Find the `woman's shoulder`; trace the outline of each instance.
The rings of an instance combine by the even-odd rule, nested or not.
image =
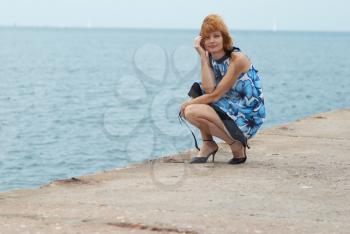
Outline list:
[[[230,58],[231,62],[235,64],[237,66],[241,68],[242,68],[243,71],[249,70],[249,69],[252,64],[250,60],[243,52],[239,51],[233,51],[231,54]]]

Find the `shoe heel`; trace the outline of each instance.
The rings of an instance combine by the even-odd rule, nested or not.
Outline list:
[[[212,161],[214,164],[214,160],[216,152],[214,152],[212,156]]]

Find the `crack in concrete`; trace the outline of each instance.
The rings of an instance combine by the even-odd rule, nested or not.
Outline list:
[[[127,228],[145,230],[157,232],[179,233],[190,234],[197,234],[199,233],[191,230],[181,230],[177,228],[168,228],[155,226],[151,226],[137,223],[117,222],[110,222],[106,224],[108,225],[115,226],[123,228]]]
[[[9,218],[23,218],[35,220],[42,220],[46,218],[43,217],[38,215],[22,214],[0,214],[0,217]]]

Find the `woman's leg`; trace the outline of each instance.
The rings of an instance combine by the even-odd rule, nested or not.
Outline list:
[[[184,110],[185,117],[189,122],[200,129],[203,138],[212,135],[218,137],[224,141],[229,144],[235,141],[230,135],[224,124],[217,114],[213,108],[208,105],[204,104],[194,104],[186,107],[185,112]],[[239,157],[243,155],[243,145],[238,140],[235,144],[230,145],[231,150],[233,154]],[[204,142],[202,152],[199,156],[204,156],[213,150],[213,145],[207,142]]]
[[[212,140],[213,138],[213,136],[210,129],[209,130],[209,126],[205,120],[200,119],[196,118],[190,114],[186,114],[185,116],[186,120],[199,129],[203,140]],[[211,151],[212,152],[217,149],[218,146],[217,145],[214,141],[203,141],[203,144],[201,148],[200,146],[200,150],[197,156],[199,157],[203,157],[208,155]]]
[[[201,136],[203,140],[212,140],[213,138],[208,125],[207,124],[202,122],[203,121],[198,121],[197,119],[193,119],[195,120],[194,123],[190,122],[190,123],[194,125],[200,130]]]

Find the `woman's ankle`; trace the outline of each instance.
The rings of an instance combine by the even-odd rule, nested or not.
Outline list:
[[[234,156],[240,157],[244,157],[244,147],[242,143],[238,141],[235,141],[229,144],[231,151]]]
[[[203,141],[203,145],[207,146],[206,147],[206,148],[213,149],[217,148],[218,147],[217,143],[213,140],[214,141]]]

